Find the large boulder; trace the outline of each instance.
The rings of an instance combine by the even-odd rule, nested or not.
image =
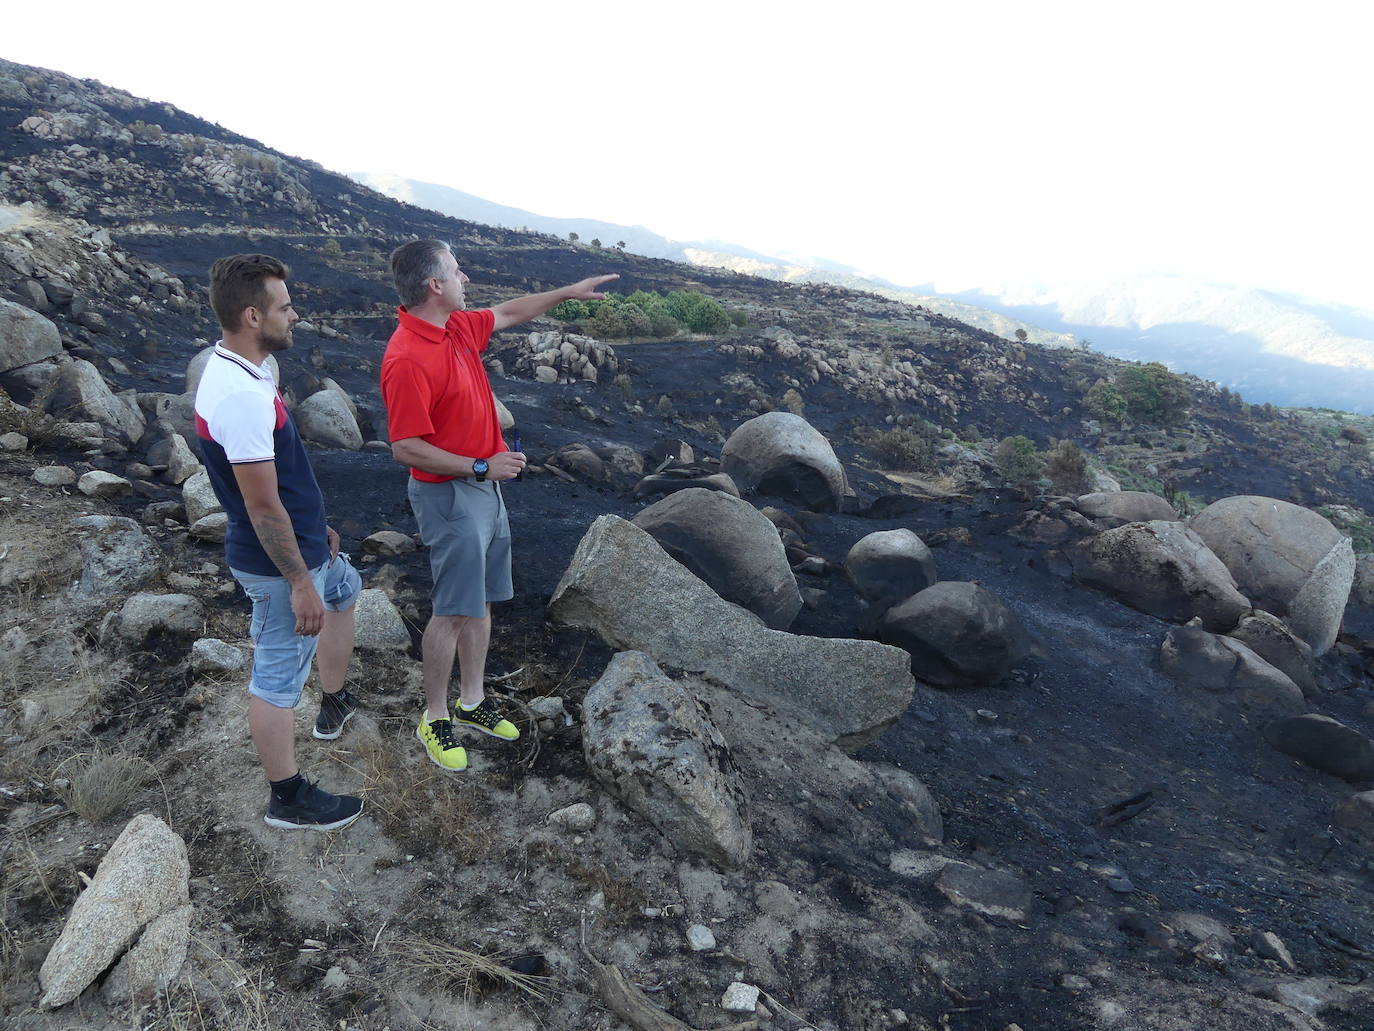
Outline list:
[[[1161,645],[1160,658],[1163,670],[1179,683],[1211,692],[1231,694],[1247,709],[1275,715],[1299,714],[1306,708],[1302,691],[1285,673],[1271,665],[1240,641],[1211,633],[1196,627],[1177,627],[1170,630]]]
[[[940,581],[886,611],[878,625],[878,636],[883,642],[903,648],[909,653],[912,673],[920,680],[943,688],[995,683],[1007,675],[1029,652],[1029,637],[1019,617],[992,592],[968,582]]]
[[[702,857],[723,867],[737,867],[747,860],[753,845],[744,782],[726,741],[701,705],[688,691],[665,675],[646,654],[630,651],[617,654],[583,701],[583,746],[588,767],[605,788],[658,829],[679,852]]]
[[[669,494],[686,489],[697,488],[720,491],[735,497],[741,496],[739,490],[729,475],[719,472],[712,472],[698,465],[673,468],[666,468],[659,472],[648,475],[639,481],[634,490],[635,497],[659,494]]]
[[[1374,781],[1374,742],[1364,735],[1332,718],[1313,712],[1273,721],[1264,730],[1264,738],[1276,749],[1322,771],[1350,782]]]
[[[747,502],[718,491],[696,488],[675,492],[638,513],[632,523],[652,535],[665,551],[713,588],[723,598],[756,613],[771,628],[785,631],[803,605],[798,586],[777,530],[769,520]]]
[[[1162,619],[1185,622],[1197,616],[1209,630],[1227,632],[1251,608],[1249,600],[1238,590],[1229,570],[1196,533],[1179,522],[1152,520],[1112,528],[1074,547],[1069,553],[1076,577],[1085,583],[1103,588],[1131,606]]]
[[[1354,577],[1355,559],[1351,542],[1320,514],[1289,502],[1258,496],[1236,496],[1214,502],[1193,518],[1189,525],[1228,568],[1237,584],[1255,606],[1283,618],[1319,657],[1335,642]]]
[[[75,518],[70,525],[79,533],[82,564],[80,580],[71,591],[77,601],[104,602],[137,590],[164,571],[165,556],[134,520],[122,517],[93,515]]]
[[[175,485],[180,485],[202,468],[198,457],[181,434],[176,432],[171,432],[148,449],[147,457],[149,465],[155,469],[165,469],[165,479]]]
[[[329,446],[358,451],[363,445],[363,438],[347,398],[339,391],[326,389],[314,393],[297,406],[294,415],[299,432],[306,439]]]
[[[186,373],[186,384],[185,393],[193,396],[197,389],[201,377],[208,362],[215,352],[215,346],[211,345],[198,352],[189,362]],[[281,372],[275,355],[269,355],[266,360],[266,364],[275,384],[280,385],[281,381]]]
[[[56,374],[52,391],[45,403],[45,410],[67,421],[87,421],[96,423],[111,436],[129,444],[136,444],[142,438],[146,425],[144,414],[132,397],[114,394],[93,364],[77,358],[61,366]]]
[[[679,563],[673,561],[649,534],[616,516],[600,516],[583,537],[549,604],[549,616],[560,623],[595,632],[613,648],[644,651],[656,661],[686,671],[702,673],[734,690],[794,714],[815,725],[843,748],[856,749],[875,739],[907,709],[914,691],[908,653],[875,642],[797,636],[766,628],[756,618],[723,599]]]
[[[1246,645],[1267,662],[1282,671],[1309,697],[1318,691],[1313,671],[1313,655],[1310,647],[1296,635],[1282,620],[1267,612],[1256,610],[1242,618],[1228,636]]]
[[[59,330],[49,319],[27,307],[0,298],[0,372],[5,372],[61,354],[63,350]]]
[[[1099,492],[1082,495],[1076,499],[1075,506],[1082,515],[1116,525],[1133,522],[1147,522],[1152,520],[1177,521],[1179,517],[1172,505],[1162,497],[1146,492],[1117,490],[1110,492]]]
[[[177,593],[171,594],[137,593],[126,600],[118,613],[111,613],[102,627],[101,637],[133,644],[141,643],[154,633],[188,637],[200,634],[205,628],[206,614],[201,603],[193,596]]]
[[[411,645],[410,635],[398,610],[384,590],[377,588],[360,590],[355,606],[355,645],[362,650],[396,651],[403,652],[408,651]]]
[[[934,557],[920,537],[907,528],[872,532],[851,546],[845,561],[845,568],[849,578],[862,598],[868,603],[871,617],[874,621],[892,607],[933,585],[938,579]]]
[[[117,959],[152,921],[189,903],[189,865],[185,844],[162,820],[146,814],[133,817],[99,864],[94,878],[77,899],[62,932],[44,960],[38,976],[44,993],[38,1005],[42,1008],[55,1008],[73,1000]]]
[[[840,508],[847,490],[847,483],[843,469],[828,440],[801,417],[787,412],[774,411],[749,420],[736,429],[723,447],[720,465],[743,493],[754,492],[796,498],[807,508],[818,511],[832,511]]]

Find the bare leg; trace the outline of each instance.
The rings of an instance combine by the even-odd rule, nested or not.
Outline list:
[[[347,669],[354,647],[354,607],[340,612],[326,611],[316,654],[322,691],[326,694],[336,694],[344,685]]]
[[[422,638],[422,659],[423,681],[429,720],[448,718],[448,684],[451,676],[461,630],[466,617],[458,616],[433,615],[427,625]]]
[[[280,781],[294,776],[298,771],[294,755],[294,710],[275,706],[254,695],[249,699],[248,720],[253,740],[267,777],[271,781]]]
[[[460,701],[463,705],[474,706],[484,698],[484,682],[485,664],[489,646],[491,627],[491,607],[487,603],[485,616],[478,618],[466,618],[458,636],[457,651],[461,678]]]

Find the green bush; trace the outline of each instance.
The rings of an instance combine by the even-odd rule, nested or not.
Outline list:
[[[616,309],[616,313],[620,318],[624,326],[624,336],[631,338],[648,336],[652,330],[651,320],[638,306],[627,301]]]
[[[1076,496],[1087,492],[1089,485],[1088,463],[1085,454],[1071,441],[1063,440],[1050,450],[1045,457],[1045,473],[1056,489],[1065,494]]]
[[[586,303],[578,300],[566,300],[554,306],[548,313],[551,317],[566,323],[576,322],[587,317],[588,313]]]
[[[671,399],[668,395],[661,395],[657,403],[656,408],[659,415],[666,419],[672,419],[676,414],[674,405]]]
[[[323,246],[322,251],[325,256],[331,258],[340,258],[343,254],[342,248],[337,239],[329,238]]]
[[[1085,409],[1096,418],[1106,421],[1119,422],[1126,416],[1128,408],[1126,399],[1113,384],[1104,379],[1098,379],[1088,391],[1084,400]]]
[[[1031,487],[1038,483],[1044,468],[1044,463],[1033,441],[1023,436],[1018,435],[1004,438],[997,447],[994,456],[994,460],[999,472],[1008,483],[1024,489]]]
[[[920,423],[912,427],[895,427],[871,437],[870,445],[884,466],[899,470],[921,472],[932,472],[936,467],[935,452],[936,436],[935,428],[927,423]]]
[[[1161,425],[1177,425],[1186,419],[1191,401],[1191,395],[1183,378],[1171,372],[1160,362],[1126,365],[1117,374],[1116,387],[1126,402],[1128,412],[1134,419]]]

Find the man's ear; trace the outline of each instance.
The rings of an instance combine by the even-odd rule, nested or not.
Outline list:
[[[241,322],[247,327],[255,329],[259,328],[261,321],[261,311],[255,306],[250,305],[243,310],[241,318]]]

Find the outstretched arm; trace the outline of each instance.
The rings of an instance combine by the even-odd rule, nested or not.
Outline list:
[[[495,319],[493,330],[498,331],[526,322],[543,314],[564,300],[585,300],[602,299],[605,295],[597,291],[601,285],[619,278],[618,273],[587,278],[577,283],[554,290],[513,299],[496,306],[492,309]]]

